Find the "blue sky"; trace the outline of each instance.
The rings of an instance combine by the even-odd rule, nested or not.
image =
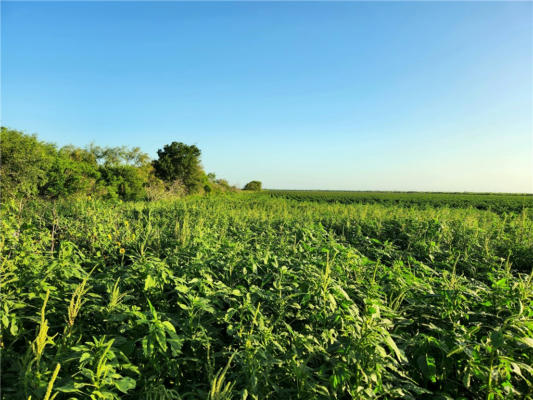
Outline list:
[[[157,149],[174,140],[196,145],[201,149],[204,168],[239,185],[256,178],[267,188],[323,189],[533,192],[532,51],[532,3],[435,3],[431,2],[395,3],[291,3],[91,2],[2,2],[1,96],[2,125],[22,130],[58,144],[89,144],[138,146],[155,158]]]

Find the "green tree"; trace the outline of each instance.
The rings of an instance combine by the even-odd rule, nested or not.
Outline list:
[[[54,145],[39,141],[35,135],[29,135],[19,131],[1,127],[0,134],[0,152],[1,156],[0,161],[0,187],[2,198],[13,196],[32,196],[38,194],[40,187],[47,183],[48,173],[57,155],[57,151]]]
[[[77,193],[88,193],[92,192],[100,175],[98,168],[95,162],[72,159],[62,148],[53,161],[47,173],[47,178],[46,183],[41,186],[39,190],[40,194],[49,197],[56,198],[71,195]],[[76,154],[84,150],[76,149]]]
[[[189,145],[179,142],[173,142],[169,145],[165,145],[163,149],[158,150],[158,159],[153,161],[153,165],[156,176],[166,182],[171,183],[177,180],[181,181],[190,193],[201,191],[205,183],[205,174],[201,166],[200,161],[201,151],[194,145]]]
[[[115,166],[100,166],[99,171],[101,175],[101,181],[104,185],[105,189],[105,197],[113,199],[134,200],[139,200],[145,198],[146,193],[144,187],[147,182],[144,177],[136,167],[129,165],[119,165]]]
[[[100,176],[97,186],[102,196],[110,199],[137,200],[147,197],[145,188],[150,184],[150,180],[153,173],[153,168],[150,163],[148,154],[141,152],[140,147],[129,148],[125,146],[117,147],[102,147],[92,144],[87,148],[87,152],[93,156],[97,163]]]
[[[256,191],[261,191],[262,189],[262,183],[259,181],[254,180],[254,181],[249,182],[244,186],[243,190]]]
[[[91,144],[86,151],[94,157],[98,164],[111,166],[126,165],[130,165],[138,167],[142,167],[149,164],[149,156],[145,153],[143,153],[139,147],[134,147],[130,149],[125,146],[117,147],[102,147]]]

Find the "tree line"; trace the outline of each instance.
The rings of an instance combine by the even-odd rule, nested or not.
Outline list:
[[[237,187],[231,185],[224,179],[218,179],[214,173],[205,173],[201,163],[201,151],[197,146],[176,142],[166,145],[157,152],[158,158],[153,160],[138,147],[103,147],[92,144],[84,148],[77,147],[70,145],[59,148],[53,144],[39,140],[36,135],[31,135],[1,126],[0,139],[0,187],[2,199],[14,197],[41,197],[53,199],[75,196],[93,196],[106,199],[137,200],[154,200],[191,194],[204,194],[237,191]],[[261,190],[261,182],[253,181],[244,186],[244,190]]]

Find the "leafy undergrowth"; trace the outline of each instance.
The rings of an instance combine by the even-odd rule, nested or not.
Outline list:
[[[292,201],[257,194],[207,198],[187,198],[176,202],[111,204],[92,200],[52,204],[3,205],[2,214],[1,260],[2,399],[203,399],[374,399],[519,399],[533,397],[533,297],[531,268],[533,264],[533,222],[525,213],[498,215],[485,210],[437,208],[416,209],[381,205],[345,205]]]

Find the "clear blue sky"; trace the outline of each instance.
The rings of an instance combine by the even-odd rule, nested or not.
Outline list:
[[[356,3],[294,3],[76,2],[32,3],[2,2],[1,83],[3,125],[37,134],[41,139],[59,144],[137,145],[155,158],[157,149],[174,140],[199,146],[205,170],[239,185],[256,178],[269,188],[383,190],[484,191],[533,192],[532,73],[532,3]]]

